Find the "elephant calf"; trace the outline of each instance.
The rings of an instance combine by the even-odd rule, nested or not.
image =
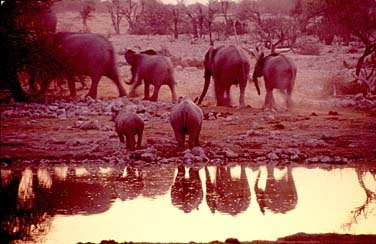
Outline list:
[[[118,135],[121,142],[124,143],[124,134],[126,138],[126,148],[134,151],[136,142],[135,138],[136,134],[138,136],[137,141],[137,148],[139,149],[141,146],[143,130],[144,130],[144,121],[137,114],[133,113],[126,112],[125,110],[119,110],[112,107],[112,118],[111,120],[115,122],[115,129]]]
[[[168,85],[170,89],[172,94],[172,101],[176,103],[175,82],[173,72],[173,67],[170,61],[165,56],[159,55],[154,51],[150,50],[144,51],[140,53],[137,53],[132,50],[127,50],[124,55],[127,63],[131,65],[131,70],[132,76],[131,81],[126,84],[131,84],[136,82],[131,91],[130,94],[131,95],[135,93],[135,89],[144,81],[144,99],[146,100],[157,101],[160,88],[163,85]],[[154,85],[154,91],[152,96],[150,98],[150,85]]]
[[[189,136],[189,147],[192,148],[199,145],[199,135],[201,130],[203,118],[203,114],[201,108],[194,103],[191,99],[187,98],[179,98],[179,103],[172,108],[170,118],[170,122],[175,134],[176,139],[179,147],[183,147],[185,140],[185,135],[188,134]]]

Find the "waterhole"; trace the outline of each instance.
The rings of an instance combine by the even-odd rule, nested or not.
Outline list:
[[[205,242],[235,237],[242,241],[261,240],[272,240],[299,232],[312,233],[331,233],[376,234],[376,168],[371,168],[290,166],[286,167],[234,165],[230,167],[224,166],[191,167],[166,165],[138,166],[112,166],[57,164],[53,165],[24,166],[15,168],[3,166],[1,170],[1,232],[0,237],[3,241],[24,240],[35,243],[59,243],[98,242],[105,240],[136,242]]]

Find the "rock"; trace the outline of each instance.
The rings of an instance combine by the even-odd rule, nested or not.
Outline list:
[[[330,111],[329,110],[328,115],[334,116],[338,116],[339,115],[338,112],[334,111]]]
[[[99,130],[100,128],[100,126],[98,120],[97,120],[93,119],[95,120],[91,120],[85,121],[79,120],[75,122],[74,127],[84,130],[91,130],[89,129]]]
[[[142,153],[140,156],[141,160],[148,162],[150,162],[155,161],[156,157],[157,156],[153,153],[149,152],[144,152],[146,153]]]
[[[320,139],[308,139],[305,143],[304,141],[304,146],[311,147],[319,147],[326,146],[326,145],[325,141],[324,141]]]
[[[278,160],[279,158],[279,157],[276,153],[272,152],[271,152],[267,154],[266,157],[271,160]]]
[[[231,150],[232,149],[225,148],[223,152],[226,158],[238,158],[239,156],[239,155]]]
[[[67,118],[67,114],[65,109],[58,109],[57,111],[56,109],[56,114],[57,118],[59,118],[61,120],[66,120]]]
[[[209,158],[207,157],[203,148],[199,146],[197,146],[193,148],[191,152],[195,157],[195,160],[203,162],[205,162],[209,161]]]

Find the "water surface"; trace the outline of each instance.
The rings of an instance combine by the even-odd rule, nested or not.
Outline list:
[[[251,167],[240,166],[224,167],[209,166],[198,169],[181,166],[116,167],[85,165],[41,165],[18,168],[6,167],[1,168],[1,239],[6,240],[13,239],[44,243],[60,243],[99,242],[103,240],[142,242],[205,242],[235,237],[242,241],[259,240],[271,240],[299,232],[314,233],[329,233],[376,234],[376,170],[369,168],[356,169],[352,168],[323,168],[255,166]]]

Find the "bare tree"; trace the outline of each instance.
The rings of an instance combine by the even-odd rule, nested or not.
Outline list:
[[[95,11],[95,2],[92,0],[86,0],[81,3],[82,4],[81,6],[80,15],[82,19],[82,31],[85,32],[89,32],[89,28],[88,27],[87,22],[89,18],[94,17],[91,14],[92,11]]]
[[[213,27],[213,23],[215,18],[216,13],[218,13],[218,10],[215,2],[213,1],[209,1],[208,6],[208,10],[206,18],[206,20],[208,28],[209,37],[210,41],[210,45],[213,46],[214,46],[214,42],[212,36]]]
[[[126,0],[125,6],[124,9],[124,14],[127,22],[129,26],[129,30],[128,28],[129,33],[133,33],[135,25],[139,19],[142,15],[144,11],[145,4],[143,0],[141,0],[139,4],[136,2],[132,0]]]
[[[185,11],[186,7],[184,1],[185,0],[177,0],[177,4],[172,6],[173,21],[174,27],[174,38],[177,39],[178,39],[179,33],[179,26],[183,19],[183,12]]]
[[[121,4],[120,0],[111,0],[111,2],[107,2],[106,7],[107,5],[107,9],[111,16],[111,20],[116,34],[120,34],[120,22],[124,15],[124,11],[121,5]]]

